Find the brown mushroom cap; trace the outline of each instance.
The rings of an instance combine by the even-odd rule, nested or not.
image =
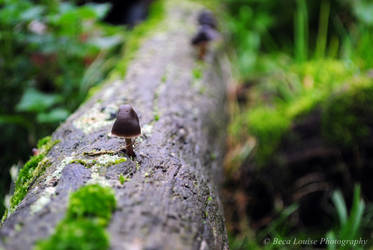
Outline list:
[[[214,29],[207,25],[201,25],[199,29],[195,36],[192,38],[191,43],[193,45],[197,45],[211,41],[211,40],[215,40],[218,36],[218,34]]]
[[[137,137],[137,136],[141,135],[141,130],[138,117],[131,105],[128,104],[124,105],[120,105],[116,120],[113,125],[111,132],[112,134],[120,137],[129,138]]]
[[[201,25],[207,25],[216,30],[217,28],[217,21],[215,17],[212,12],[211,12],[207,10],[203,10],[199,13],[198,18],[198,23]]]

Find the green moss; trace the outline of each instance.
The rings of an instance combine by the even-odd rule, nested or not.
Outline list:
[[[277,148],[282,138],[283,134],[287,132],[292,122],[299,117],[305,115],[315,108],[319,104],[320,104],[327,95],[316,89],[315,90],[307,92],[299,96],[290,102],[286,103],[278,103],[275,107],[260,106],[251,110],[247,113],[247,120],[243,123],[248,125],[250,135],[256,136],[257,142],[256,158],[259,164],[260,165],[265,164],[270,158]],[[242,122],[237,124],[240,129],[242,126]]]
[[[122,185],[126,182],[130,180],[130,178],[126,177],[121,174],[120,173],[119,180]]]
[[[115,209],[116,203],[115,197],[111,188],[105,187],[95,184],[91,185],[83,186],[71,195],[65,218],[59,223],[53,235],[51,235],[48,239],[38,242],[35,248],[37,250],[102,250],[109,249],[109,239],[105,229],[111,218],[112,214]]]
[[[263,163],[267,161],[276,148],[280,141],[284,132],[288,130],[291,121],[282,111],[275,109],[267,107],[260,107],[250,111],[248,115],[248,121],[250,133],[256,136],[257,140],[257,154],[256,156],[259,163]]]
[[[127,158],[123,157],[124,158],[120,158],[115,160],[111,162],[110,161],[105,164],[102,165],[106,167],[119,164],[127,161]]]
[[[214,161],[215,159],[216,161],[217,157],[216,153],[211,153],[210,156],[210,160]]]
[[[305,76],[311,77],[314,83],[313,88],[323,89],[327,88],[331,89],[336,86],[341,84],[348,78],[354,75],[356,69],[349,64],[346,64],[341,61],[330,59],[326,59],[322,60],[316,60],[310,61],[300,64],[295,64],[288,69],[294,72],[299,75],[302,80]]]
[[[200,86],[199,91],[198,90],[199,94],[204,95],[205,94],[207,90],[205,86]]]
[[[199,66],[197,67],[195,67],[192,72],[193,76],[194,79],[197,80],[201,79],[203,77],[203,73],[201,67]]]
[[[94,150],[93,151],[85,152],[83,152],[83,155],[86,156],[97,156],[105,154],[109,155],[113,155],[117,154],[117,151],[105,150],[100,151]]]
[[[43,174],[48,167],[52,164],[48,158],[44,158],[38,165],[34,170],[31,177],[32,177],[32,181],[34,181]]]
[[[38,165],[43,159],[46,156],[43,154],[40,154],[33,156],[26,162],[21,170],[20,170],[17,181],[16,182],[16,186],[21,185],[27,182],[32,176],[33,172]]]
[[[119,180],[122,185],[123,185],[125,181],[125,177],[121,174],[119,177]]]
[[[89,168],[90,168],[98,162],[95,160],[91,160],[77,159],[73,159],[70,163],[70,164],[74,164],[74,163],[83,165],[84,167]]]
[[[3,216],[1,220],[1,226],[7,217],[9,212],[8,208],[6,208]]]
[[[101,84],[94,86],[90,88],[89,88],[87,96],[86,95],[85,101],[89,99],[102,89],[102,88],[104,85],[105,84]]]
[[[42,139],[38,142],[38,147],[40,155],[41,154],[47,154],[51,149],[54,146],[60,142],[60,140],[52,140],[51,137],[46,137]],[[39,145],[40,143],[40,147]]]
[[[10,212],[12,212],[19,203],[23,200],[27,193],[30,187],[39,176],[44,172],[47,167],[52,164],[46,159],[42,159],[46,156],[41,154],[32,157],[24,166],[21,170],[18,178],[16,183],[16,187],[13,195],[10,200]]]
[[[13,212],[16,206],[23,200],[27,193],[29,188],[35,181],[45,170],[51,164],[45,157],[52,147],[58,143],[59,143],[59,140],[52,141],[50,137],[45,137],[38,142],[38,148],[39,154],[31,157],[29,161],[22,167],[20,171],[16,182],[15,189],[14,193],[10,200],[10,211],[8,212]]]
[[[55,232],[49,239],[42,241],[38,242],[35,248],[37,250],[102,250],[109,249],[109,240],[108,236],[103,227],[92,221],[87,219],[80,219],[75,221],[67,220],[62,221],[56,228]]]
[[[115,155],[111,154],[110,150],[109,152],[108,154],[104,154],[100,156],[96,159],[72,159],[69,163],[69,164],[74,163],[80,164],[87,168],[91,168],[95,166],[100,167],[108,167],[110,166],[119,164],[127,161],[127,158],[123,157],[119,157]],[[88,154],[89,153],[85,154],[88,155]],[[93,153],[90,154],[93,155]]]
[[[286,105],[286,114],[289,118],[293,119],[306,114],[308,113],[322,101],[325,97],[325,95],[320,91],[316,90],[305,93],[304,95],[303,95],[299,97],[292,102],[290,104]]]
[[[371,128],[373,113],[373,81],[370,85],[362,84],[362,86],[351,86],[346,90],[334,95],[328,100],[327,100],[323,106],[322,120],[323,136],[331,142],[337,145],[348,147],[355,145],[359,145],[365,140],[363,139],[372,134]]]
[[[161,79],[161,82],[164,83],[167,81],[167,76],[168,75],[164,74]]]
[[[45,137],[39,140],[37,144],[37,147],[40,148],[47,144],[51,142],[51,136],[46,136],[48,137]]]
[[[278,72],[269,76],[264,78],[250,90],[251,103],[255,103],[256,107],[252,107],[238,116],[231,125],[232,134],[236,139],[242,143],[246,143],[247,139],[247,133],[243,132],[243,128],[247,127],[250,135],[256,137],[256,150],[255,156],[258,161],[259,165],[263,165],[270,159],[277,149],[281,141],[282,137],[288,130],[292,122],[307,114],[324,103],[325,136],[335,142],[341,143],[341,140],[331,138],[338,138],[337,134],[344,140],[343,144],[356,142],[366,134],[366,128],[361,126],[361,122],[352,117],[344,116],[342,114],[348,114],[347,106],[352,105],[343,103],[345,99],[351,99],[351,97],[344,96],[337,100],[335,94],[335,90],[340,88],[347,82],[352,86],[359,86],[366,85],[366,80],[356,76],[357,70],[354,66],[336,60],[328,59],[314,60],[302,63],[285,64],[280,61],[275,63],[275,68]],[[337,122],[333,122],[334,116],[339,116],[342,120]],[[346,137],[340,136],[346,133]],[[246,138],[244,141],[240,138]]]
[[[73,220],[81,218],[89,218],[94,219],[99,221],[99,224],[107,225],[111,218],[111,215],[115,208],[116,204],[115,197],[111,189],[106,187],[102,187],[96,183],[92,185],[88,185],[81,188],[77,191],[71,195],[66,217],[68,219]]]

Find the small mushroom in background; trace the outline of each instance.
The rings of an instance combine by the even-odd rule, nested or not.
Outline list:
[[[114,135],[120,137],[125,138],[126,146],[126,152],[128,156],[133,157],[137,157],[133,150],[132,138],[137,137],[141,135],[141,130],[137,114],[130,104],[121,105],[118,112],[117,117],[113,125],[111,132]]]
[[[199,60],[203,60],[207,51],[208,47],[208,43],[212,40],[216,39],[218,36],[217,32],[212,28],[208,25],[202,25],[199,29],[196,35],[192,38],[191,43],[194,46],[198,47],[199,51],[198,54],[198,58]]]
[[[32,148],[32,152],[33,156],[39,155],[39,150],[36,148]]]
[[[207,25],[216,30],[217,30],[217,21],[213,14],[209,11],[207,10],[203,10],[199,13],[198,17],[198,21],[199,25]]]

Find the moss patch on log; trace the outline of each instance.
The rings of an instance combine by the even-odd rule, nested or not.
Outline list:
[[[120,174],[119,179],[120,184],[122,185],[126,182],[130,180],[131,179],[127,176],[122,176],[124,175]]]
[[[110,166],[119,164],[127,161],[127,158],[114,155],[102,155],[94,159],[74,159],[69,162],[69,164],[72,163],[77,163],[83,165],[84,167],[91,168],[95,166],[100,167],[108,167]]]
[[[107,226],[116,207],[116,200],[112,189],[107,187],[102,187],[97,184],[83,186],[71,195],[65,218],[57,226],[54,234],[48,239],[38,242],[36,246],[36,250],[44,250],[57,249],[66,250],[77,249],[102,250],[109,249],[109,239],[108,235],[105,231],[105,227]]]
[[[97,221],[100,225],[106,226],[110,220],[112,213],[115,209],[116,205],[116,201],[113,192],[110,188],[106,187],[102,187],[96,183],[92,185],[88,185],[81,188],[77,191],[71,195],[68,209],[67,210],[67,219],[72,220],[79,219],[90,218]]]
[[[63,222],[58,225],[55,232],[50,239],[43,241],[39,242],[35,248],[37,250],[50,250],[54,249],[67,250],[80,250],[84,249],[91,250],[104,250],[109,248],[109,238],[107,234],[103,228],[90,220],[81,219],[76,221]]]
[[[31,185],[35,182],[38,177],[42,175],[46,168],[52,164],[46,157],[51,148],[59,142],[59,140],[52,140],[51,137],[46,137],[38,141],[38,154],[31,157],[29,161],[25,163],[23,167],[19,172],[15,187],[14,193],[10,200],[10,212],[13,212],[17,205],[23,200],[27,193]]]
[[[329,59],[311,61],[301,64],[286,65],[277,72],[261,81],[250,89],[251,102],[255,105],[234,121],[230,128],[230,132],[236,138],[245,138],[241,128],[246,127],[250,135],[256,138],[255,159],[259,166],[270,162],[284,134],[288,132],[292,124],[297,120],[307,115],[313,110],[321,108],[323,113],[323,129],[326,139],[338,145],[350,145],[355,144],[368,133],[362,117],[357,119],[356,114],[369,112],[368,106],[372,97],[369,91],[372,80],[365,76],[355,74],[358,70],[353,66]]]
[[[373,80],[369,83],[349,86],[349,89],[342,91],[333,96],[324,104],[322,116],[323,136],[330,142],[336,145],[346,147],[351,147],[359,145],[367,139],[365,139],[372,135],[373,99]]]
[[[268,107],[264,107],[262,108],[258,108],[249,113],[248,118],[249,127],[252,134],[254,134],[258,140],[257,157],[258,162],[261,163],[265,162],[267,158],[271,155],[279,143],[284,133],[289,127],[290,123],[290,119],[282,114],[282,112]]]

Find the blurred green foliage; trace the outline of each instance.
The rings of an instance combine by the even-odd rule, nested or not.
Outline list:
[[[365,71],[373,67],[369,44],[372,44],[372,23],[365,11],[369,12],[370,3],[362,0],[351,2],[341,0],[319,1],[308,1],[302,0],[288,1],[288,5],[274,1],[262,1],[250,0],[244,1],[224,0],[228,12],[226,25],[231,35],[230,43],[234,52],[232,56],[240,84],[245,85],[250,85],[250,100],[248,107],[242,107],[231,123],[230,132],[241,144],[250,133],[257,139],[256,158],[260,163],[268,159],[291,124],[292,120],[309,112],[316,106],[321,105],[326,108],[329,97],[333,94],[347,82],[359,82],[363,85],[372,84],[370,78]],[[250,132],[243,136],[242,128]],[[344,119],[342,114],[339,118]]]
[[[71,2],[55,0],[48,1],[14,0],[0,0],[0,128],[2,132],[0,147],[2,154],[0,161],[2,167],[0,171],[1,175],[0,196],[4,195],[7,191],[9,186],[9,171],[10,166],[20,160],[24,161],[39,138],[50,134],[57,125],[68,117],[70,113],[76,109],[85,98],[89,89],[99,83],[114,65],[117,60],[116,56],[110,56],[119,49],[124,40],[125,29],[118,27],[110,26],[99,21],[104,17],[110,7],[108,4],[87,4],[78,6]],[[1,205],[0,213],[4,210]]]
[[[322,112],[322,135],[328,142],[339,148],[349,148],[352,152],[371,134],[368,128],[371,124],[368,118],[373,115],[372,104],[372,93],[373,81],[372,77],[373,59],[370,46],[373,42],[373,2],[366,0],[349,1],[345,0],[287,0],[283,1],[261,0],[223,0],[227,12],[223,24],[230,34],[229,45],[237,86],[235,92],[238,102],[232,104],[234,113],[229,128],[229,141],[232,151],[228,155],[227,172],[237,171],[241,165],[250,168],[257,166],[264,172],[272,170],[268,167],[274,158],[284,135],[289,132],[295,122],[317,108]],[[282,239],[316,237],[325,237],[325,228],[316,230],[304,228],[293,231],[291,221],[281,219],[290,211],[297,211],[296,204],[282,207],[265,227],[252,231],[241,222],[242,231],[229,237],[231,249],[281,249],[281,246],[266,245],[262,242],[266,237]],[[355,239],[367,234],[367,228],[371,228],[368,214],[362,213],[364,206],[359,189],[356,187],[349,218],[345,217],[347,222],[334,229],[328,235],[341,239],[348,234]],[[341,213],[341,206],[342,194],[337,192],[331,197],[337,208],[337,214]],[[255,144],[254,150],[247,152],[246,147],[251,144]],[[251,169],[241,172],[253,174],[255,170]],[[360,221],[365,222],[370,225],[362,228]],[[350,206],[343,204],[345,212]]]
[[[271,69],[261,58],[263,52],[276,54],[284,52],[300,62],[310,59],[319,59],[325,56],[334,58],[343,55],[352,55],[350,50],[354,50],[354,57],[361,56],[365,59],[372,56],[362,53],[371,40],[372,18],[369,18],[373,3],[366,0],[349,1],[345,0],[312,1],[300,0],[286,0],[281,2],[269,0],[223,0],[227,13],[224,20],[226,27],[231,35],[230,42],[234,53],[233,57],[239,78],[246,80],[254,75]]]
[[[348,90],[342,90],[340,94],[336,94],[328,99],[323,108],[323,129],[324,135],[327,139],[335,144],[351,148],[360,146],[370,136],[369,119],[373,113],[373,85],[372,81],[369,81],[364,84],[350,85]]]
[[[348,240],[359,240],[365,206],[365,202],[361,198],[361,193],[360,186],[356,185],[354,189],[353,201],[352,203],[351,210],[348,217],[347,211],[347,207],[343,197],[342,193],[338,190],[333,193],[332,198],[334,205],[336,209],[339,221],[339,227],[327,233],[326,238],[333,240],[341,240],[339,239]],[[328,249],[332,250],[337,249],[352,249],[351,245],[347,245],[343,246],[339,244],[332,244],[328,244]],[[358,245],[353,247],[353,249],[364,249],[362,245]]]

